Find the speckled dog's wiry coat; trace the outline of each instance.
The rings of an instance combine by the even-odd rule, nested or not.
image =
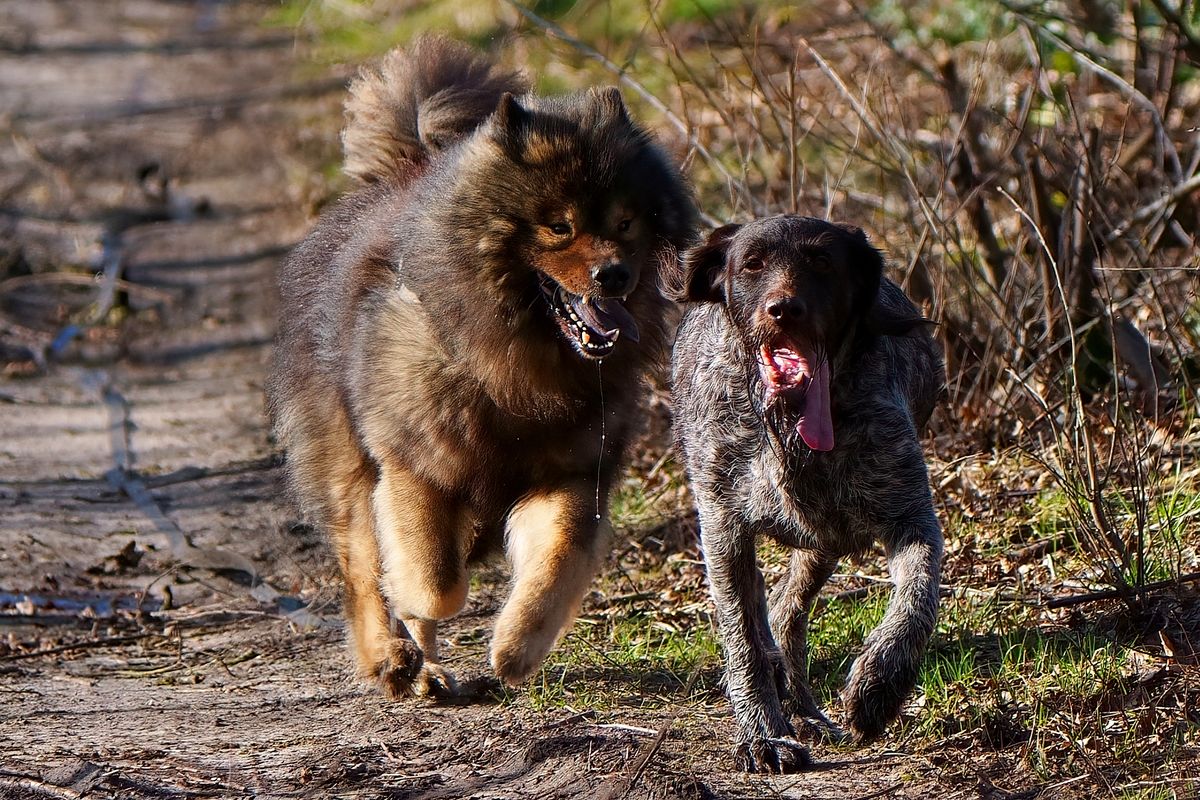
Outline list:
[[[727,660],[727,688],[741,733],[735,752],[742,768],[791,772],[807,762],[807,752],[796,742],[789,714],[834,732],[807,687],[806,634],[810,606],[842,557],[867,549],[875,540],[885,545],[895,589],[887,612],[853,665],[843,694],[849,727],[860,740],[879,735],[915,685],[920,658],[935,625],[943,538],[934,511],[918,433],[927,421],[944,378],[940,354],[917,311],[894,283],[882,277],[883,260],[858,229],[805,217],[781,216],[720,228],[686,257],[681,299],[690,301],[675,344],[673,375],[676,433],[699,508],[702,544]],[[788,573],[774,590],[769,608],[754,549],[759,534],[794,548]]]
[[[439,664],[437,625],[464,608],[470,562],[502,547],[514,569],[513,587],[497,618],[491,648],[492,668],[505,683],[517,684],[531,675],[573,618],[606,549],[607,493],[642,413],[646,373],[665,359],[669,305],[659,288],[658,270],[692,241],[695,211],[680,172],[629,115],[616,88],[548,99],[525,94],[525,81],[462,44],[433,37],[389,54],[378,70],[367,70],[351,85],[345,168],[363,184],[329,209],[280,270],[281,310],[274,369],[268,390],[275,431],[286,449],[289,480],[305,515],[327,532],[339,556],[350,640],[360,672],[390,695],[455,692],[455,679]]]

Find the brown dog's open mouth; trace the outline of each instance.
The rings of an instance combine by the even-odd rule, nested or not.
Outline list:
[[[834,439],[830,403],[828,359],[815,347],[802,345],[785,337],[781,337],[760,347],[759,360],[760,373],[765,389],[764,406],[768,407],[777,402],[786,404],[789,411],[800,414],[795,428],[807,446],[813,450],[826,451],[834,449]]]
[[[640,341],[636,322],[617,298],[589,298],[571,293],[548,276],[539,273],[542,291],[563,333],[581,355],[594,359],[602,359],[611,353],[620,337],[636,342]]]

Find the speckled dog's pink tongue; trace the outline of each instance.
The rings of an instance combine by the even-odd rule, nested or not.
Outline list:
[[[809,382],[805,396],[804,413],[797,425],[797,430],[808,447],[816,451],[828,451],[834,448],[834,439],[830,404],[829,373],[828,359],[822,358],[818,359],[814,370],[812,356],[804,353],[804,359],[809,369]]]
[[[788,341],[784,341],[769,345],[763,345],[760,351],[759,364],[765,390],[763,406],[771,406],[780,396],[796,398],[797,393],[803,393],[801,399],[795,399],[795,404],[802,411],[795,428],[810,449],[818,451],[833,450],[834,444],[830,397],[830,373],[828,361],[818,350]]]

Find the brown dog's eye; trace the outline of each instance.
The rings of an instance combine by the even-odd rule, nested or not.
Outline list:
[[[756,272],[763,268],[763,261],[757,256],[750,256],[742,261],[741,268],[744,271]]]
[[[824,255],[814,255],[810,260],[810,267],[814,272],[821,273],[829,272],[831,265],[829,258]]]
[[[632,219],[622,219],[617,226],[617,231],[623,233],[629,231],[632,223]]]
[[[556,236],[569,236],[572,232],[572,228],[570,224],[566,222],[556,222],[546,226],[551,233]]]

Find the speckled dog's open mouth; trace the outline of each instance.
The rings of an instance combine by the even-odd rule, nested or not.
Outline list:
[[[782,403],[793,413],[798,414],[796,429],[807,446],[813,450],[826,451],[833,449],[834,439],[831,413],[828,360],[820,348],[802,344],[785,336],[780,336],[771,342],[761,346],[758,356],[760,374],[764,388],[764,406]]]
[[[578,353],[589,359],[601,359],[612,353],[618,339],[623,337],[633,342],[639,342],[637,323],[617,298],[591,298],[573,294],[547,275],[539,273],[541,288],[554,317],[567,340],[573,345]]]

